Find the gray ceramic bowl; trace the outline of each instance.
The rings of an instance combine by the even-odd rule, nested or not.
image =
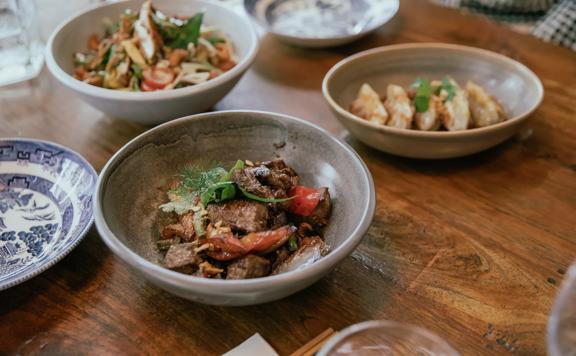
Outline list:
[[[392,19],[399,9],[399,0],[349,0],[345,1],[307,0],[244,0],[244,7],[246,11],[256,22],[281,41],[296,46],[312,48],[318,48],[336,46],[352,42],[373,32]]]
[[[406,157],[429,159],[451,158],[472,154],[499,144],[518,132],[529,115],[538,107],[543,97],[543,86],[537,76],[522,64],[505,56],[481,49],[456,45],[424,43],[386,46],[362,52],[345,59],[334,66],[326,75],[323,82],[323,95],[338,119],[355,137],[367,144],[382,151]],[[375,124],[357,117],[347,110],[355,98],[361,85],[367,81],[378,93],[385,93],[387,85],[392,83],[407,86],[419,77],[434,79],[440,79],[447,75],[451,76],[461,83],[471,80],[483,86],[490,93],[499,99],[509,116],[508,121],[482,128],[449,132],[444,131],[434,132],[401,129]]]
[[[95,221],[100,235],[113,252],[153,283],[176,295],[202,303],[220,305],[253,305],[279,299],[303,289],[322,277],[354,250],[361,241],[371,222],[375,206],[375,195],[372,178],[361,158],[348,146],[318,127],[305,121],[280,114],[248,111],[225,111],[186,117],[159,126],[135,138],[114,155],[101,172],[95,195]],[[165,269],[158,264],[160,257],[155,248],[158,207],[165,199],[163,188],[183,165],[200,160],[213,160],[232,164],[236,159],[267,160],[282,157],[300,174],[303,184],[311,186],[328,186],[333,198],[333,215],[325,232],[326,241],[330,247],[330,254],[310,266],[289,273],[248,280],[214,280],[194,277]]]

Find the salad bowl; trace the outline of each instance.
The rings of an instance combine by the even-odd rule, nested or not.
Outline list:
[[[279,114],[253,111],[224,111],[186,117],[163,124],[135,138],[116,153],[102,170],[97,186],[94,204],[96,225],[102,238],[114,253],[154,284],[174,294],[200,303],[220,305],[253,305],[283,298],[312,284],[325,275],[354,250],[361,241],[371,222],[375,207],[375,194],[371,175],[359,156],[347,145],[320,128],[303,120]],[[332,216],[324,232],[324,238],[329,248],[328,254],[317,261],[288,272],[258,278],[238,280],[202,278],[169,270],[161,265],[162,258],[157,249],[159,208],[165,198],[164,186],[177,175],[185,165],[203,161],[232,162],[240,158],[260,161],[281,158],[299,173],[303,185],[328,187],[332,198]]]
[[[215,78],[203,83],[183,88],[145,92],[135,92],[108,89],[88,84],[74,77],[74,54],[86,48],[86,44],[91,35],[104,33],[105,21],[116,20],[127,8],[137,12],[144,0],[132,0],[111,3],[95,6],[73,16],[61,24],[50,37],[46,50],[46,62],[49,70],[58,81],[78,95],[89,104],[111,117],[147,124],[156,124],[183,116],[208,110],[226,95],[236,84],[254,61],[260,43],[249,19],[213,1],[201,0],[155,0],[153,5],[167,15],[192,16],[199,12],[203,12],[204,22],[221,30],[228,36],[239,60],[234,67]]]

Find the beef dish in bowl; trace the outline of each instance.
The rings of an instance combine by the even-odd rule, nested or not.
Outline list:
[[[153,129],[132,140],[110,160],[100,175],[95,201],[95,220],[102,238],[112,251],[153,283],[179,296],[202,303],[221,305],[251,305],[279,299],[294,293],[314,283],[352,252],[362,239],[371,222],[375,206],[375,196],[372,179],[364,163],[351,148],[316,126],[302,120],[279,114],[248,111],[231,111],[197,115],[176,120]],[[301,184],[311,187],[328,187],[332,200],[331,218],[323,233],[329,252],[316,262],[299,269],[261,278],[230,280],[201,278],[170,270],[163,266],[164,258],[157,247],[162,212],[158,207],[166,202],[166,188],[186,164],[217,161],[229,168],[239,158],[249,159],[254,162],[281,158],[298,173]]]

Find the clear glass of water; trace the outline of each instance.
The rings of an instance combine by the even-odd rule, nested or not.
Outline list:
[[[36,77],[39,73],[43,64],[43,45],[39,39],[38,22],[34,0],[0,0],[0,86],[14,83],[30,79]]]
[[[576,356],[576,263],[570,267],[555,301],[548,323],[548,351],[551,356]]]
[[[342,355],[369,356],[385,355],[394,356],[398,355],[409,356],[459,356],[458,352],[451,347],[447,342],[440,337],[425,329],[416,326],[385,320],[363,322],[353,325],[339,332],[327,341],[318,353],[318,356],[338,356]]]

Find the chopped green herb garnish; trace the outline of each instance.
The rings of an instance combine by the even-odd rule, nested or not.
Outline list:
[[[425,112],[428,110],[430,98],[432,94],[432,91],[430,83],[428,80],[420,80],[420,83],[416,91],[415,102],[416,112]]]
[[[198,196],[201,194],[213,185],[220,182],[227,172],[224,168],[218,165],[212,165],[212,167],[207,169],[202,166],[204,165],[192,165],[184,168],[181,175],[182,181],[179,187],[173,192],[179,195],[183,193],[190,192]]]
[[[447,95],[446,101],[449,101],[453,99],[453,98],[456,94],[456,88],[455,86],[448,77],[446,77],[441,81],[441,85],[436,89],[435,93],[436,95],[440,95],[440,94],[443,90],[447,92],[448,96]]]
[[[136,63],[132,63],[131,66],[131,68],[133,72],[135,77],[141,80],[143,77],[142,71],[141,67],[137,64]]]
[[[297,250],[298,248],[298,243],[297,236],[294,234],[290,236],[288,240],[288,250],[291,252],[293,252]]]
[[[231,180],[233,172],[236,170],[243,169],[245,166],[244,162],[241,160],[237,160],[237,161],[233,167],[231,168],[227,174],[223,179],[223,181],[227,181]]]
[[[208,41],[213,45],[220,43],[225,43],[226,41],[225,39],[221,38],[209,38]]]
[[[115,47],[115,45],[111,45],[110,47],[104,56],[103,60],[102,61],[102,65],[107,65],[107,64],[111,58],[113,53],[114,53]]]
[[[175,37],[174,40],[167,44],[171,47],[186,49],[189,43],[194,43],[192,44],[197,45],[200,34],[200,30],[203,18],[203,13],[199,13],[187,20],[187,22],[182,26],[178,28],[178,32]]]
[[[234,183],[229,181],[219,182],[214,184],[205,190],[200,196],[202,204],[206,205],[213,202],[217,203],[232,199],[235,197],[236,191]]]

